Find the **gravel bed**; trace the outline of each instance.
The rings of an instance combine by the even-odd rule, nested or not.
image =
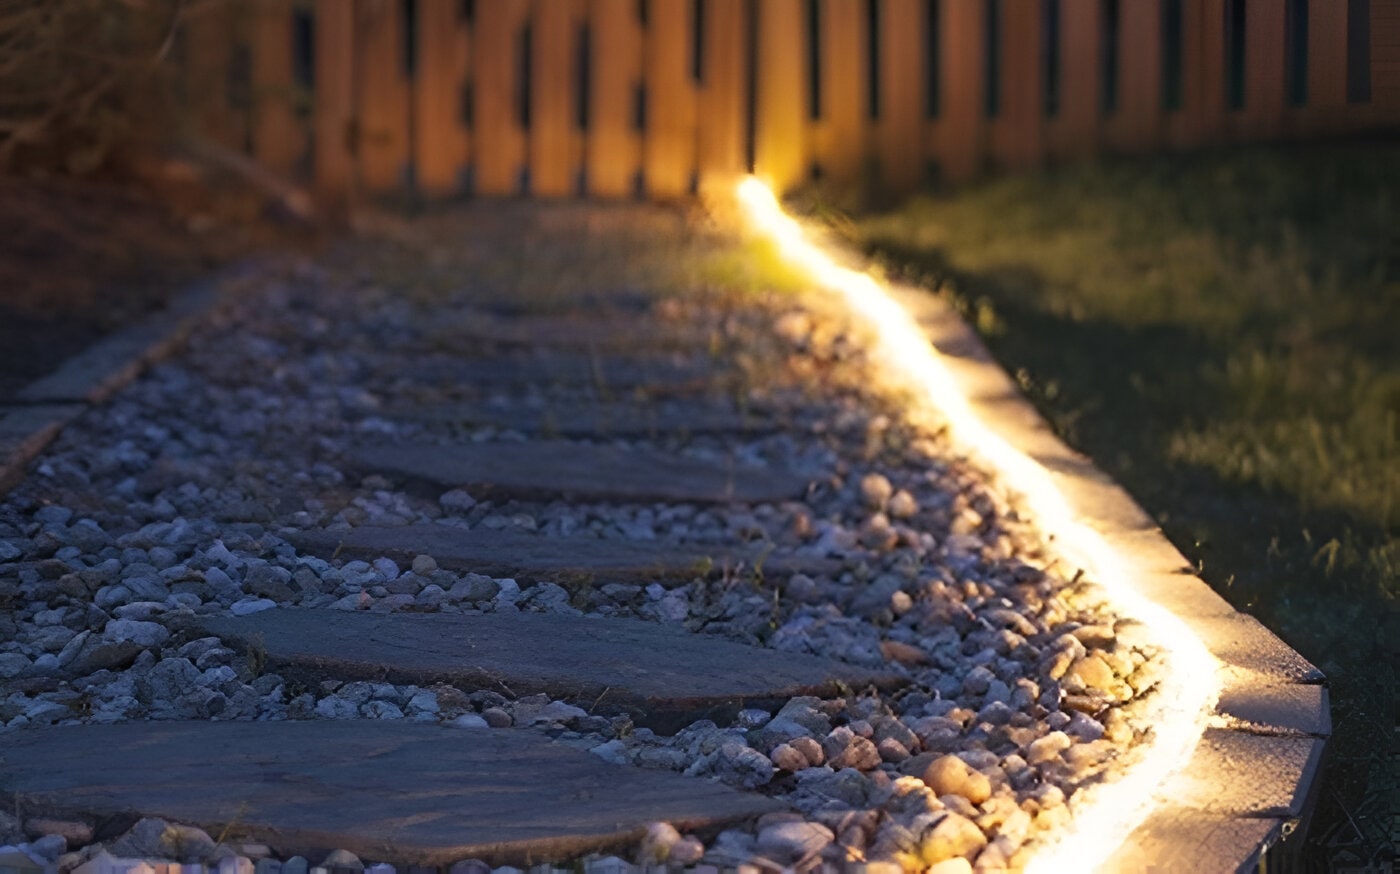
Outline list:
[[[649,324],[698,328],[707,343],[674,356],[712,362],[730,377],[706,401],[764,411],[787,424],[775,435],[652,436],[630,442],[686,455],[782,466],[809,474],[815,483],[805,501],[754,505],[621,505],[490,499],[459,489],[433,494],[350,469],[346,453],[356,442],[525,440],[519,433],[395,421],[384,412],[392,404],[460,400],[464,387],[412,382],[401,375],[444,321],[522,292],[470,261],[418,268],[392,243],[361,241],[334,260],[287,264],[194,335],[185,354],[159,366],[68,428],[0,507],[0,723],[8,730],[55,724],[153,719],[410,719],[478,730],[528,725],[621,766],[677,770],[782,798],[794,810],[700,840],[655,823],[628,862],[773,868],[866,861],[994,871],[1023,862],[1036,836],[1067,821],[1078,789],[1121,771],[1149,727],[1134,718],[1135,704],[1154,685],[1160,662],[1137,626],[1108,612],[1096,584],[1059,560],[992,477],[949,447],[937,422],[911,422],[902,403],[871,380],[859,340],[817,300],[772,289],[741,293],[704,280],[683,297],[599,296],[602,305]],[[214,638],[188,639],[170,628],[180,616],[215,613],[247,614],[280,605],[368,611],[465,612],[547,611],[641,618],[748,643],[896,670],[909,682],[890,696],[854,688],[838,699],[795,698],[776,711],[746,710],[729,726],[703,720],[670,737],[542,695],[512,700],[498,690],[331,681],[299,686]],[[432,558],[328,561],[298,553],[285,538],[297,530],[419,523],[704,544],[761,542],[778,551],[839,559],[839,574],[774,578],[760,566],[727,568],[679,586],[533,583],[440,569]],[[18,842],[48,864],[70,871],[102,848],[81,825],[0,819],[0,844]],[[147,823],[107,848],[115,855],[172,857],[165,832]],[[201,834],[186,838],[202,860],[260,856]],[[535,385],[529,403],[546,404],[587,389]],[[441,344],[426,354],[439,363],[478,350]],[[431,231],[446,238],[454,225],[441,218]]]

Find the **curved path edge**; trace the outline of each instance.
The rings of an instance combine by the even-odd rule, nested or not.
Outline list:
[[[1324,747],[1332,729],[1324,675],[1252,617],[1236,610],[1199,578],[1149,515],[1118,485],[1087,458],[1064,444],[988,351],[981,339],[947,302],[923,289],[891,284],[890,293],[913,315],[979,418],[1011,446],[1042,464],[1072,511],[1118,553],[1123,568],[1141,593],[1178,616],[1219,661],[1220,696],[1203,736],[1186,766],[1161,787],[1154,811],[1111,857],[1103,870],[1128,872],[1190,870],[1199,874],[1254,871],[1299,847],[1315,801]]]

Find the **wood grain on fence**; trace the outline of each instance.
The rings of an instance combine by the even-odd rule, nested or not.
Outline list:
[[[693,54],[695,44],[692,0],[648,0],[644,45],[645,82],[640,111],[644,117],[643,170],[646,194],[656,198],[673,198],[686,194],[690,188],[696,153],[696,84],[692,72],[695,62]]]
[[[926,74],[923,40],[927,25],[924,18],[928,5],[924,0],[880,0],[877,15],[877,44],[879,56],[875,63],[878,95],[876,134],[881,184],[892,190],[906,189],[922,180],[927,165],[924,128]]]

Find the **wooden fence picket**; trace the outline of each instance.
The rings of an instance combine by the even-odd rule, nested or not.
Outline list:
[[[1140,152],[1158,144],[1163,134],[1162,81],[1163,64],[1161,23],[1162,15],[1160,0],[1128,0],[1120,3],[1118,64],[1115,71],[1118,81],[1117,108],[1109,124],[1107,135],[1110,144],[1117,149],[1129,152]]]
[[[923,180],[928,166],[925,136],[926,82],[924,39],[927,30],[925,15],[928,4],[923,0],[878,0],[877,42],[879,53],[876,70],[878,99],[876,127],[877,150],[881,183],[890,190],[904,190]],[[943,8],[959,4],[944,2]]]
[[[870,112],[866,81],[870,67],[865,0],[821,0],[818,15],[819,28],[818,111],[813,138],[814,158],[824,177],[849,182],[858,180],[868,153],[869,120]]]
[[[1058,55],[1060,59],[1059,86],[1055,113],[1047,125],[1048,150],[1057,158],[1078,158],[1092,153],[1097,147],[1100,128],[1101,94],[1099,52],[1101,0],[1060,0],[1060,34]]]
[[[701,6],[703,18],[697,25],[701,30],[700,84],[698,104],[697,145],[697,160],[701,189],[722,184],[747,170],[747,116],[748,40],[747,3],[743,0],[706,0]]]
[[[942,2],[943,18],[939,30],[941,39],[940,54],[942,59],[939,131],[939,165],[944,178],[955,181],[969,179],[981,169],[984,154],[986,131],[986,61],[984,51],[987,24],[986,7],[983,3]]]
[[[252,86],[252,151],[256,160],[279,175],[289,176],[297,167],[306,150],[306,137],[297,117],[297,103],[301,99],[300,86],[295,80],[293,7],[288,0],[260,0],[253,9],[252,39],[250,47]]]
[[[415,179],[419,190],[427,196],[443,196],[459,192],[463,172],[469,157],[468,134],[463,120],[464,74],[470,49],[469,34],[457,0],[417,0],[416,57],[415,79],[413,83]]]
[[[1002,0],[1000,67],[1000,98],[996,116],[992,124],[991,147],[997,163],[1002,166],[1021,169],[1034,166],[1042,159],[1044,143],[1044,68],[1042,52],[1043,15],[1042,0]]]
[[[314,143],[314,178],[317,194],[331,206],[340,206],[353,199],[355,182],[355,116],[354,93],[356,52],[355,47],[355,9],[346,0],[315,0],[314,77],[316,90],[313,113]]]
[[[673,198],[687,194],[695,168],[696,142],[696,84],[693,74],[696,23],[693,19],[694,0],[647,0],[647,17],[644,36],[644,85],[640,114],[644,117],[643,172],[646,195],[656,198]]]
[[[1246,32],[1245,104],[1237,136],[1250,139],[1277,137],[1281,132],[1286,99],[1285,80],[1285,0],[1250,0],[1247,13]]]
[[[530,53],[530,116],[527,134],[530,193],[546,197],[562,197],[577,193],[578,169],[582,149],[578,120],[578,48],[579,0],[535,0],[530,21],[531,44]]]
[[[379,193],[399,189],[405,183],[405,169],[410,156],[409,133],[409,87],[405,57],[405,8],[402,0],[356,0],[356,44],[357,156],[360,181],[368,192]]]
[[[472,145],[476,159],[474,179],[476,192],[487,195],[506,195],[520,193],[521,174],[525,159],[525,136],[520,119],[525,85],[522,74],[522,38],[528,11],[528,0],[490,0],[476,3],[473,36],[474,61]]]
[[[589,11],[590,85],[588,91],[588,126],[585,145],[587,193],[594,196],[617,198],[632,194],[640,167],[640,145],[635,122],[635,101],[641,74],[642,53],[640,24],[636,17],[637,0],[591,0]]]
[[[807,177],[810,148],[808,139],[807,42],[804,6],[801,0],[765,0],[757,6],[758,39],[755,71],[754,172],[780,190],[787,190]]]

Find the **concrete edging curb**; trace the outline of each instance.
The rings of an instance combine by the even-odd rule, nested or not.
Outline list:
[[[1239,612],[1194,574],[1188,562],[1132,498],[1089,460],[1061,442],[976,335],[948,303],[925,290],[894,286],[890,291],[916,319],[980,419],[1016,449],[1042,464],[1074,513],[1117,550],[1141,592],[1178,616],[1220,662],[1221,694],[1210,723],[1187,766],[1158,791],[1160,805],[1112,856],[1104,870],[1129,872],[1190,870],[1198,874],[1255,871],[1274,846],[1306,824],[1311,812],[1325,743],[1332,730],[1324,675],[1253,618]]]
[[[147,367],[172,355],[181,347],[194,327],[226,303],[225,286],[268,264],[266,256],[255,256],[233,262],[192,283],[172,298],[165,308],[104,337],[82,352],[63,362],[56,370],[24,387],[9,402],[0,402],[0,498],[23,481],[28,465],[61,433],[62,429],[84,412],[101,403],[139,376]]]

